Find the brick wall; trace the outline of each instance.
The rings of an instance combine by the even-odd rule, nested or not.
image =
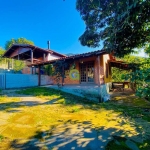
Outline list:
[[[94,62],[94,82],[95,84],[99,84],[99,79],[100,77],[100,81],[102,85],[105,81],[106,70],[105,65],[109,59],[109,54],[105,54],[107,55],[101,55],[100,58],[100,62],[98,65],[98,57],[96,56],[91,57],[87,58],[82,58],[78,60],[75,61],[76,68],[74,69],[77,69],[79,71],[79,75],[80,75],[80,63]],[[73,80],[69,77],[69,73],[64,80],[64,84],[80,84],[80,76],[79,76],[79,80]],[[55,77],[51,77],[51,81],[52,80],[54,84],[58,84],[57,83],[55,79]],[[99,71],[99,67],[97,66],[100,66],[100,75],[98,76]],[[60,81],[60,85],[62,82],[62,78]],[[110,77],[110,75],[107,81],[108,82]]]

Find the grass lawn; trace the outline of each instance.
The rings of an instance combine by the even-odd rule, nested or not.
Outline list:
[[[135,98],[130,99],[130,97],[124,98],[120,98],[104,103],[99,104],[91,102],[83,98],[69,94],[56,90],[48,88],[40,88],[31,88],[22,90],[17,92],[20,96],[16,94],[12,97],[6,96],[1,96],[0,99],[0,149],[20,149],[30,143],[28,142],[36,139],[36,140],[41,142],[45,142],[45,140],[56,135],[56,132],[65,134],[68,130],[67,126],[69,125],[77,131],[76,125],[79,125],[87,129],[89,128],[96,131],[99,134],[104,131],[111,131],[111,136],[114,139],[110,141],[106,147],[107,150],[133,149],[135,143],[137,147],[142,150],[146,150],[150,149],[150,103],[144,100]],[[53,149],[53,147],[47,147],[47,145],[42,145],[40,149]],[[69,130],[70,135],[74,131]],[[131,146],[126,146],[129,144]],[[79,132],[82,133],[83,131]]]

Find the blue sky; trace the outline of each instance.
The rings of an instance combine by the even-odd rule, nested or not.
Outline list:
[[[12,38],[16,38],[23,37],[30,40],[34,42],[36,46],[43,48],[47,48],[47,40],[50,40],[51,44],[51,49],[55,50],[61,53],[67,54],[68,53],[81,53],[102,49],[102,45],[98,48],[92,49],[94,48],[83,47],[80,43],[78,39],[81,36],[85,29],[84,23],[76,9],[76,0],[38,0],[1,0],[0,9],[0,47],[4,48],[6,42]],[[142,51],[138,56],[146,56]]]
[[[95,50],[96,49],[81,46],[81,45],[78,39],[80,35],[84,32],[85,27],[84,23],[76,9],[76,0],[41,0],[1,0],[0,11],[0,20],[1,18],[0,25],[0,47],[4,47],[6,41],[12,38],[16,38],[23,37],[32,41],[36,44],[35,45],[43,48],[47,48],[47,40],[50,40],[51,44],[51,49],[55,50],[61,53],[67,54],[68,53],[82,53]],[[102,48],[98,47],[97,50]]]

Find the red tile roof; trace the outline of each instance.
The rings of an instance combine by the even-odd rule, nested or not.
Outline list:
[[[36,63],[34,64],[28,66],[30,66],[35,65],[33,66],[48,64],[54,63],[56,61],[60,60],[64,60],[77,59],[83,57],[87,57],[97,55],[105,54],[108,53],[104,50],[96,50],[98,51],[94,51],[80,54],[69,56],[62,57],[58,59],[55,59],[43,62]]]
[[[46,49],[40,48],[36,46],[28,44],[14,44],[4,53],[3,57],[9,57],[11,53],[13,53],[16,49],[20,47],[27,48],[32,48],[30,49],[40,51],[46,53],[44,52],[48,53],[52,53],[59,56],[64,57],[66,57],[66,55],[62,54],[50,49]]]

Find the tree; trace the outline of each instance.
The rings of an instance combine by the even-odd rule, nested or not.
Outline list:
[[[146,54],[150,57],[150,44],[148,44],[146,45],[144,50]]]
[[[115,82],[121,82],[125,81],[125,76],[133,72],[131,71],[133,70],[124,70],[113,67],[112,70],[112,81]],[[145,61],[145,58],[144,58],[137,56],[129,55],[127,55],[122,58],[121,59],[123,61],[129,64],[133,64],[131,63],[135,64],[139,64],[140,65],[139,63],[141,62],[141,63]],[[120,58],[117,58],[116,56],[116,60],[120,61]]]
[[[5,45],[5,49],[7,50],[14,44],[28,44],[33,45],[35,44],[31,41],[26,39],[27,38],[22,38],[14,39],[12,38],[11,40],[7,41]]]
[[[44,67],[45,73],[49,76],[53,75],[53,71],[54,73],[53,69],[53,65],[51,64],[46,65]]]
[[[2,56],[4,54],[5,50],[4,49],[0,47],[0,56]]]
[[[82,36],[80,36],[79,40],[83,46],[95,47],[99,47],[100,41],[103,40],[104,42],[104,47],[106,51],[110,52],[114,52],[114,55],[119,56],[123,56],[127,54],[129,54],[134,51],[134,48],[141,47],[150,40],[150,5],[150,1],[148,0],[92,0],[77,0],[76,5],[76,7],[85,23],[86,27],[85,31]]]
[[[68,63],[63,60],[59,60],[54,63],[53,64],[54,70],[53,75],[57,77],[55,79],[56,81],[59,88],[62,84],[63,87],[64,83],[64,80],[66,77],[65,71],[69,66],[70,63]],[[62,80],[62,81],[59,80],[63,79]]]
[[[5,51],[1,46],[0,49],[0,64],[4,63],[4,58],[2,58],[2,57],[5,52]]]
[[[140,67],[135,70],[132,72],[126,75],[128,76],[125,76],[129,79],[130,79],[131,82],[136,82],[136,92],[137,96],[146,98],[146,99],[150,101],[150,58],[146,58],[138,64],[140,64]]]

